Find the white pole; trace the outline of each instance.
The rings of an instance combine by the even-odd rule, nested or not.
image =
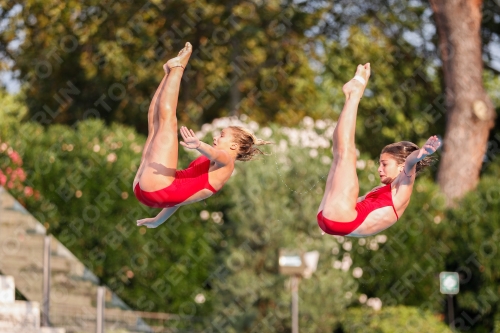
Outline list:
[[[97,290],[97,316],[96,333],[104,333],[104,323],[105,293],[105,287],[100,286]]]
[[[44,238],[43,263],[43,276],[42,299],[42,326],[50,326],[49,316],[50,300],[50,250],[51,236],[49,235]]]
[[[291,278],[292,301],[292,333],[299,333],[299,307],[298,301],[299,303],[298,293],[300,277],[296,275],[292,275]]]

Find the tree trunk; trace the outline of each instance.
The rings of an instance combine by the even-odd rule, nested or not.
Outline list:
[[[442,156],[438,172],[438,183],[446,198],[447,206],[452,206],[454,202],[476,187],[479,177],[484,155],[486,151],[489,132],[494,125],[495,114],[492,102],[486,94],[482,81],[482,74],[483,68],[480,33],[482,0],[430,0],[439,39],[439,47],[442,63],[446,95],[447,119]]]

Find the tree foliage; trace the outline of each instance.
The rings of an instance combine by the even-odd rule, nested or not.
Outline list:
[[[490,165],[487,172],[481,179],[476,191],[470,193],[464,197],[458,208],[447,212],[446,221],[449,227],[443,235],[451,250],[445,261],[446,270],[459,272],[461,279],[460,292],[457,296],[455,313],[457,328],[464,330],[473,327],[475,332],[490,332],[499,328],[495,320],[500,307],[500,276],[497,268],[500,263],[497,255],[500,238],[500,225],[499,221],[500,203],[500,193],[495,182],[500,171],[500,165],[497,161]]]
[[[213,224],[200,228],[200,222],[197,218],[197,210],[190,207],[180,209],[176,216],[170,219],[167,227],[157,230],[135,227],[135,221],[140,218],[153,215],[154,211],[139,204],[133,195],[132,182],[140,160],[142,145],[146,140],[131,129],[118,124],[108,128],[99,120],[87,120],[73,129],[63,125],[54,125],[45,130],[40,124],[26,123],[13,129],[18,135],[4,137],[5,132],[1,133],[2,142],[6,140],[23,156],[23,167],[26,173],[26,182],[41,194],[40,202],[26,202],[28,208],[36,218],[105,283],[132,307],[138,310],[188,313],[194,305],[199,316],[210,309],[209,302],[197,308],[192,294],[208,276],[210,264],[214,255],[213,246],[219,236]]]
[[[177,327],[202,327],[237,332],[289,330],[290,326],[288,277],[279,275],[277,266],[278,250],[284,248],[320,252],[318,271],[300,284],[301,327],[312,332],[329,332],[341,324],[347,307],[362,307],[379,298],[383,309],[392,306],[414,306],[423,311],[446,314],[444,298],[439,292],[438,273],[444,270],[458,271],[462,276],[461,293],[457,296],[456,317],[463,313],[476,320],[473,325],[464,323],[478,330],[492,328],[498,307],[496,295],[498,280],[495,274],[495,227],[490,223],[497,220],[497,192],[492,178],[485,178],[477,193],[468,197],[460,210],[446,210],[434,184],[429,179],[430,172],[418,178],[410,206],[397,224],[379,235],[360,239],[340,237],[322,236],[315,220],[315,215],[331,160],[330,139],[335,122],[305,118],[299,127],[287,128],[275,125],[260,128],[254,121],[246,124],[261,137],[274,142],[268,149],[270,155],[251,162],[238,164],[235,174],[220,193],[205,202],[182,208],[159,229],[135,228],[136,218],[154,215],[154,210],[144,209],[133,197],[131,184],[144,138],[129,128],[117,124],[109,128],[99,121],[85,121],[73,129],[59,125],[46,129],[36,124],[13,124],[0,137],[22,155],[28,183],[41,193],[41,203],[28,203],[28,208],[81,260],[132,307],[139,310],[172,312],[192,317],[188,321],[179,322]],[[377,185],[375,162],[362,152],[357,166],[362,193]],[[204,126],[201,133],[208,140],[211,134],[235,120],[221,119]],[[196,157],[181,150],[180,168]],[[493,177],[498,174],[498,165],[495,161],[488,172]]]
[[[356,130],[357,144],[362,151],[376,157],[386,144],[403,140],[412,141],[420,145],[425,141],[430,133],[441,133],[444,120],[444,107],[437,76],[432,74],[435,67],[427,63],[425,59],[403,55],[414,52],[415,48],[407,42],[401,41],[396,42],[384,35],[374,24],[367,33],[358,27],[350,28],[346,46],[339,42],[326,41],[322,44],[326,54],[321,59],[325,65],[322,88],[329,92],[329,99],[336,113],[330,117],[336,119],[342,109],[344,100],[341,89],[343,82],[347,82],[353,74],[354,64],[371,62],[372,74],[364,100],[360,103]]]
[[[28,118],[45,124],[56,123],[73,124],[77,121],[89,118],[102,118],[108,122],[117,121],[134,126],[143,132],[147,129],[146,111],[151,98],[163,74],[161,65],[188,41],[193,44],[194,52],[184,78],[179,107],[179,117],[185,122],[201,124],[218,116],[245,113],[260,121],[276,120],[285,123],[296,123],[307,113],[314,109],[311,103],[316,95],[313,82],[315,74],[308,65],[308,58],[302,46],[306,41],[305,32],[315,24],[322,10],[308,11],[300,4],[284,6],[278,1],[255,3],[244,1],[233,1],[229,4],[221,1],[149,2],[46,2],[34,0],[25,2],[9,1],[1,13],[7,22],[0,44],[14,62],[13,69],[24,83],[29,112]],[[15,41],[21,35],[23,40]]]
[[[437,317],[430,312],[420,311],[418,308],[398,306],[385,308],[381,311],[368,311],[358,308],[349,310],[345,312],[341,326],[334,333],[350,332],[354,333],[363,332],[386,333],[399,332],[415,333],[420,332],[438,333],[453,332],[448,328]]]
[[[299,285],[301,331],[330,332],[358,323],[360,331],[391,332],[390,320],[400,332],[406,324],[398,319],[411,317],[428,332],[444,326],[436,322],[447,316],[445,297],[439,293],[438,273],[444,270],[457,271],[461,277],[461,291],[455,298],[456,330],[486,332],[499,329],[497,240],[498,202],[498,131],[491,134],[485,161],[490,163],[477,190],[464,198],[459,208],[449,211],[432,180],[434,169],[418,178],[410,206],[397,224],[377,236],[358,239],[321,235],[314,219],[331,158],[329,141],[343,101],[341,87],[352,75],[356,64],[371,61],[374,74],[359,108],[356,143],[361,153],[358,171],[362,193],[377,185],[376,160],[383,145],[405,139],[419,144],[431,134],[444,134],[445,111],[441,72],[430,8],[426,2],[375,0],[363,3],[310,1],[300,3],[231,1],[117,2],[1,1],[0,17],[5,23],[0,39],[0,54],[13,60],[20,79],[25,83],[22,94],[16,97],[0,92],[0,144],[8,145],[2,156],[2,171],[11,160],[7,149],[20,153],[26,177],[24,184],[40,192],[40,200],[24,203],[65,245],[135,310],[176,312],[189,318],[177,324],[180,328],[234,332],[290,331],[290,297],[288,277],[278,275],[277,261],[279,248],[321,251],[317,273]],[[269,156],[237,166],[236,172],[222,191],[205,202],[182,208],[159,229],[135,228],[135,219],[157,213],[140,205],[133,197],[131,184],[145,138],[140,133],[146,131],[146,112],[152,95],[163,74],[161,64],[180,49],[185,41],[191,41],[195,50],[183,80],[178,111],[179,123],[200,127],[205,139],[230,120],[213,118],[235,114],[260,136],[274,142]],[[491,0],[483,7],[482,39],[488,69],[494,65],[494,51],[488,47],[498,36],[498,4]],[[495,106],[500,102],[497,73],[490,69],[482,78]],[[195,157],[181,149],[180,168]],[[382,312],[371,312],[366,304],[382,303]],[[47,127],[31,123],[19,124],[21,118],[39,121]]]

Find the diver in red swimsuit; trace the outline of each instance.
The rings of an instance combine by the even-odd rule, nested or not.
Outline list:
[[[435,136],[430,137],[422,148],[410,142],[404,141],[387,145],[381,152],[378,171],[381,181],[384,185],[374,189],[364,196],[358,198],[359,189],[356,166],[355,130],[357,109],[370,75],[370,63],[363,65],[358,65],[355,77],[344,85],[343,90],[346,97],[346,101],[333,135],[333,151],[334,159],[328,175],[323,198],[318,210],[317,219],[318,224],[324,233],[335,235],[362,237],[375,234],[393,225],[404,212],[409,203],[412,192],[416,174],[431,163],[431,155],[441,146],[441,141]]]
[[[192,47],[190,43],[186,43],[185,47],[179,52],[178,56],[168,61],[164,66],[165,74],[151,102],[148,112],[148,137],[145,144],[140,165],[133,183],[134,193],[139,201],[147,206],[164,209],[155,217],[137,220],[137,226],[145,225],[149,228],[155,228],[169,218],[180,206],[206,199],[222,188],[233,172],[235,160],[248,161],[254,156],[262,153],[256,146],[270,143],[257,139],[252,133],[240,127],[232,126],[223,129],[220,134],[213,139],[213,146],[200,141],[192,130],[182,126],[180,132],[183,139],[180,144],[186,148],[198,150],[202,155],[191,163],[186,170],[177,170],[178,154],[177,120],[176,113],[180,84],[184,70],[192,52]]]

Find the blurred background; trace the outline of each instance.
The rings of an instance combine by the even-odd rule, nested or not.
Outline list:
[[[125,0],[81,1],[0,0],[0,273],[15,283],[15,296],[4,298],[0,313],[16,304],[26,312],[26,302],[39,302],[40,310],[32,327],[61,327],[67,332],[297,332],[292,323],[292,278],[279,272],[280,248],[297,253],[319,251],[317,270],[298,285],[298,326],[301,332],[500,332],[500,184],[500,131],[495,121],[500,105],[500,2],[496,0],[454,0],[285,1]],[[156,215],[158,211],[142,206],[133,195],[132,184],[147,134],[147,109],[163,74],[162,65],[190,41],[194,51],[183,78],[177,111],[178,123],[192,128],[208,143],[219,130],[231,124],[242,125],[275,144],[264,148],[269,155],[247,163],[238,163],[234,175],[217,195],[203,202],[185,206],[158,229],[137,228],[135,220]],[[410,205],[398,223],[378,235],[364,238],[322,236],[315,219],[332,159],[331,136],[344,102],[341,86],[353,76],[357,65],[371,62],[372,76],[359,108],[356,135],[361,193],[378,185],[378,156],[385,145],[403,139],[421,145],[435,133],[445,140],[438,163],[418,177]],[[445,271],[458,273],[460,291],[453,296],[440,293],[440,273]],[[179,169],[187,166],[196,154],[180,149]]]

